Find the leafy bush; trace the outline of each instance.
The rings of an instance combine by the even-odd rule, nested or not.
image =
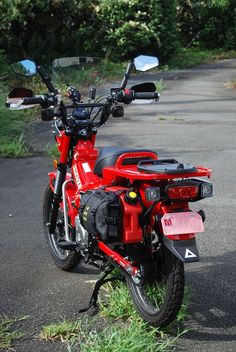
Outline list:
[[[63,0],[50,0],[46,1],[40,0],[2,0],[0,4],[0,21],[1,25],[0,47],[4,48],[13,61],[23,57],[32,57],[41,61],[49,62],[54,58],[60,56],[76,56],[86,54],[102,56],[119,59],[132,56],[139,52],[143,52],[155,54],[164,58],[169,57],[176,47],[177,42],[176,37],[175,9],[176,5],[175,1],[157,0],[119,0],[115,1],[107,0],[73,0],[69,1]]]
[[[120,58],[132,57],[141,52],[153,54],[165,59],[171,55],[176,48],[177,42],[175,23],[175,1],[153,0],[144,1],[136,0],[118,0],[114,2],[109,0],[101,0],[99,7],[97,7],[98,16],[101,23],[101,30],[104,40],[104,48],[106,51],[106,56]]]
[[[210,49],[219,48],[232,49],[236,49],[236,0],[209,0],[204,2],[200,0],[178,0],[177,15],[178,26],[182,43],[186,46],[190,45],[194,41],[198,43],[203,47]]]

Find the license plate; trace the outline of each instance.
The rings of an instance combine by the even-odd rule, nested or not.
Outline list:
[[[165,236],[172,235],[186,234],[195,233],[200,233],[204,231],[204,228],[201,216],[196,212],[182,212],[178,213],[168,213],[163,216],[161,220],[163,232]]]

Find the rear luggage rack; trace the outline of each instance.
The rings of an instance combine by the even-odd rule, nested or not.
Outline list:
[[[137,170],[142,172],[154,174],[154,173],[161,174],[170,174],[193,173],[197,171],[196,167],[192,166],[193,165],[180,163],[177,160],[173,159],[160,159],[156,160],[140,160],[137,166]]]

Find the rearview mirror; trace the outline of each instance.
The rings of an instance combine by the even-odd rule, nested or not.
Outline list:
[[[134,59],[134,65],[136,69],[136,70],[143,71],[143,72],[151,69],[159,65],[159,61],[158,58],[153,56],[140,55]]]
[[[12,68],[14,72],[14,73],[19,74],[25,76],[34,76],[37,72],[36,64],[32,61],[27,59],[28,60],[23,60],[12,64]]]

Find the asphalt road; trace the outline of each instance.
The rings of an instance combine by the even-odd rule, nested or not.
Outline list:
[[[186,284],[192,287],[189,311],[190,316],[185,325],[192,330],[180,340],[180,350],[195,352],[213,352],[223,351],[232,352],[236,350],[236,274],[235,238],[236,220],[236,91],[226,88],[225,83],[236,78],[236,60],[227,60],[217,64],[205,65],[193,69],[155,75],[151,74],[143,77],[156,80],[162,77],[166,86],[159,103],[146,105],[130,105],[126,110],[126,116],[122,119],[110,120],[105,127],[101,128],[98,138],[98,145],[118,145],[141,148],[151,148],[158,152],[160,157],[172,157],[184,162],[213,168],[214,197],[194,204],[193,208],[205,210],[207,217],[204,234],[197,235],[201,262],[186,265]],[[45,156],[39,155],[31,158],[14,160],[0,159],[0,262],[0,314],[16,317],[28,315],[28,319],[18,325],[28,334],[14,346],[17,352],[44,351],[66,351],[65,347],[40,341],[37,337],[42,325],[64,319],[74,320],[78,315],[78,309],[87,302],[92,289],[91,281],[95,278],[96,270],[92,268],[79,269],[73,273],[66,273],[56,268],[50,259],[44,239],[42,227],[42,200],[47,181],[47,172],[51,169],[50,160]],[[40,149],[42,144],[51,140],[50,132],[45,124],[37,123],[35,144]]]

